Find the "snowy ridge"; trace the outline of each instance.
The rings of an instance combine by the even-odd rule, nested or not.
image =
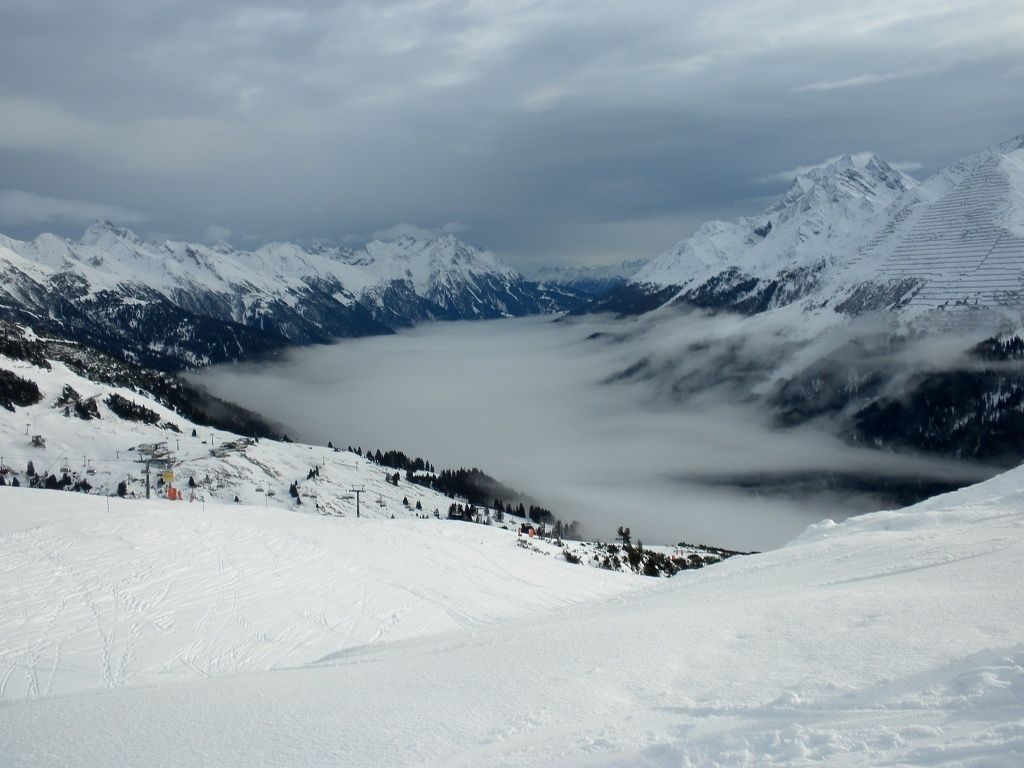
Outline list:
[[[1024,136],[956,161],[920,185],[876,156],[848,156],[798,177],[786,193],[759,216],[728,222],[713,221],[701,225],[693,235],[653,260],[616,294],[594,303],[594,310],[645,311],[672,301],[710,309],[730,309],[752,314],[795,303],[812,313],[826,305],[847,314],[893,308],[913,317],[936,310],[973,308],[1022,310],[1024,302]]]
[[[917,182],[873,154],[865,156],[845,156],[822,168],[817,168],[797,177],[782,198],[756,217],[746,217],[732,222],[712,221],[701,225],[694,234],[657,258],[633,276],[631,282],[663,287],[693,285],[732,266],[749,276],[765,278],[773,276],[783,269],[794,269],[823,261],[831,263],[841,260],[857,242],[869,236],[880,211],[888,207],[899,195],[917,186]]]
[[[27,243],[0,236],[0,309],[13,321],[42,323],[111,352],[127,354],[142,362],[173,368],[247,356],[289,344],[324,342],[336,337],[380,333],[428,319],[467,319],[525,315],[559,309],[558,297],[522,277],[493,254],[468,245],[449,235],[430,240],[400,239],[393,242],[371,242],[358,250],[324,247],[307,250],[291,243],[273,243],[248,252],[223,244],[211,246],[177,242],[148,243],[130,231],[104,222],[92,225],[78,242],[47,234]]]

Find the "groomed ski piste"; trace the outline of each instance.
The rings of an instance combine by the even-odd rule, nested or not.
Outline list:
[[[1020,766],[1024,754],[1024,468],[907,509],[816,525],[786,547],[658,580],[578,567],[511,547],[500,529],[444,521],[343,519],[233,504],[183,505],[165,501],[115,500],[56,491],[0,488],[0,738],[4,766],[381,765],[525,766],[626,765],[673,766],[826,765]]]

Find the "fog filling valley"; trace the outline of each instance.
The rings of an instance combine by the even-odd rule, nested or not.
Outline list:
[[[891,500],[871,492],[869,481],[842,492],[816,488],[813,478],[829,472],[861,478],[896,477],[968,482],[988,477],[997,470],[949,460],[902,455],[850,446],[821,426],[777,429],[760,395],[773,386],[774,376],[789,375],[827,355],[833,360],[864,329],[838,324],[803,338],[793,338],[793,321],[782,314],[757,318],[652,313],[641,318],[543,318],[427,324],[393,336],[377,336],[288,351],[279,362],[213,367],[192,377],[218,395],[235,401],[280,424],[291,438],[313,443],[399,451],[431,461],[437,468],[477,467],[549,508],[562,520],[579,520],[588,536],[610,540],[619,524],[647,543],[691,542],[744,550],[776,548],[813,523],[892,506]],[[964,346],[947,335],[938,341],[924,341],[876,364],[917,369],[952,364]],[[770,492],[736,478],[776,477]]]

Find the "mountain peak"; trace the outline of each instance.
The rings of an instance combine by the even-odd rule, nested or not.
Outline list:
[[[783,219],[797,212],[805,212],[815,208],[863,202],[884,207],[892,202],[900,195],[918,186],[918,181],[898,170],[872,151],[854,154],[846,154],[798,175],[782,198],[765,211],[766,216],[777,215]]]
[[[445,233],[435,239],[437,243],[452,246],[463,246],[468,245],[451,233]]]
[[[1024,149],[1024,132],[1006,141],[1002,142],[996,146],[996,150],[1001,154],[1007,154],[1015,152],[1018,150]]]
[[[819,183],[854,181],[854,185],[845,184],[846,190],[852,194],[862,196],[874,193],[874,187],[878,184],[895,191],[903,192],[917,186],[918,182],[908,175],[898,170],[874,152],[863,152],[854,154],[846,154],[822,166],[817,167],[798,177],[796,182],[802,178]]]
[[[126,228],[120,227],[108,220],[97,220],[88,227],[79,241],[83,245],[97,245],[114,240],[126,241],[133,244],[140,244],[144,242],[133,232]]]

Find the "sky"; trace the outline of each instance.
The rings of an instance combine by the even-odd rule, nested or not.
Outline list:
[[[654,256],[691,232],[701,221],[757,212],[784,189],[796,171],[841,154],[872,150],[920,178],[959,157],[1024,132],[1024,5],[1017,0],[902,0],[813,3],[788,0],[638,0],[634,2],[501,0],[296,0],[250,4],[227,1],[0,0],[0,232],[25,239],[46,230],[77,237],[93,219],[112,219],[146,237],[228,242],[248,249],[272,241],[360,243],[375,237],[453,232],[525,271],[549,264],[606,263]]]

